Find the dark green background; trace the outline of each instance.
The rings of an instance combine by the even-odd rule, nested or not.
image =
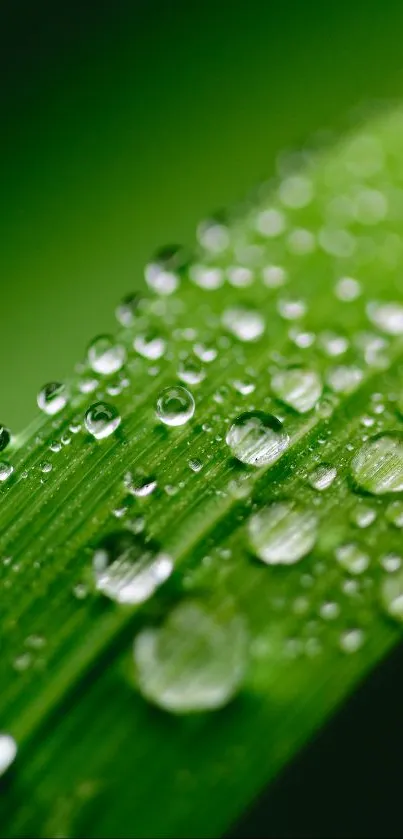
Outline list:
[[[204,215],[241,197],[257,179],[272,172],[277,150],[302,143],[320,128],[344,126],[351,107],[377,99],[399,97],[403,89],[402,42],[403,2],[304,2],[300,0],[214,0],[179,2],[169,0],[51,3],[8,0],[0,8],[1,143],[0,268],[1,287],[0,344],[1,371],[0,418],[18,431],[34,416],[36,391],[47,380],[66,377],[94,334],[113,328],[113,308],[119,296],[142,282],[142,266],[155,247],[171,241],[191,242],[195,223]]]

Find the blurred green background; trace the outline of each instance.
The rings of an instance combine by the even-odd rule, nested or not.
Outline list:
[[[114,328],[113,308],[121,295],[142,284],[142,266],[154,249],[168,242],[191,242],[197,219],[241,197],[258,179],[273,172],[277,151],[301,144],[319,129],[345,127],[351,109],[358,104],[399,98],[403,90],[402,34],[403,2],[311,2],[270,0],[182,2],[163,0],[107,2],[33,3],[6,0],[0,9],[1,135],[0,275],[1,279],[0,340],[1,376],[0,419],[18,431],[34,416],[36,391],[46,381],[67,376],[93,334]]]

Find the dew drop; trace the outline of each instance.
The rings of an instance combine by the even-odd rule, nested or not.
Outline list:
[[[0,482],[3,482],[7,480],[12,474],[14,470],[14,467],[7,461],[0,461]]]
[[[205,344],[197,342],[194,346],[193,350],[196,356],[202,361],[206,363],[210,363],[216,359],[217,355],[217,349],[212,346],[208,346]]]
[[[247,634],[243,618],[232,612],[213,612],[203,604],[196,601],[186,601],[179,604],[168,616],[161,627],[143,629],[136,638],[134,644],[134,658],[139,688],[144,697],[169,712],[180,714],[212,710],[225,706],[238,692],[244,679],[247,661]]]
[[[351,629],[344,632],[340,635],[339,642],[340,649],[347,654],[352,654],[358,651],[363,645],[365,640],[365,636],[363,630],[358,628],[356,629]]]
[[[10,433],[8,429],[4,426],[0,424],[0,452],[4,450],[9,445],[10,439]]]
[[[68,399],[67,389],[65,385],[60,383],[52,382],[45,385],[38,394],[37,399],[38,407],[44,412],[49,415],[54,415],[61,411],[66,406]]]
[[[233,307],[226,309],[222,316],[222,323],[225,328],[241,341],[248,342],[254,341],[261,337],[265,329],[265,322],[261,314],[256,310],[240,307]]]
[[[311,487],[321,492],[329,488],[333,483],[337,475],[337,468],[327,463],[322,463],[315,468],[311,473],[309,477],[309,483]]]
[[[157,486],[157,482],[154,477],[146,476],[138,472],[138,473],[127,472],[124,477],[124,486],[129,493],[137,497],[146,497],[152,494]]]
[[[346,302],[351,302],[357,299],[361,294],[361,288],[360,284],[356,279],[349,277],[342,277],[337,281],[335,288],[335,293],[339,300]]]
[[[182,359],[179,363],[177,374],[180,379],[187,384],[192,385],[198,384],[205,379],[206,373],[199,359],[193,355],[188,355],[186,358]]]
[[[346,394],[351,393],[358,388],[363,378],[363,372],[359,367],[340,365],[329,370],[327,377],[327,383],[332,390],[336,393],[342,393]]]
[[[17,745],[14,739],[10,734],[0,733],[0,777],[5,774],[5,773],[14,761],[17,754]]]
[[[403,334],[403,305],[394,302],[386,303],[371,302],[367,304],[367,314],[370,321],[378,328],[387,334],[395,336]]]
[[[228,248],[230,241],[229,231],[226,225],[215,219],[209,219],[200,223],[197,229],[197,236],[200,243],[206,250],[212,253],[217,254],[224,252]]]
[[[402,564],[402,560],[400,556],[394,553],[390,553],[385,555],[380,558],[380,563],[383,569],[388,573],[394,573],[400,569]]]
[[[304,207],[311,202],[313,194],[312,182],[304,176],[300,175],[296,175],[288,177],[281,182],[279,189],[279,196],[282,203],[288,207],[294,209],[299,209]]]
[[[172,559],[166,554],[159,552],[157,548],[150,543],[146,543],[140,536],[127,531],[118,531],[108,535],[98,545],[93,556],[93,569],[96,589],[109,598],[121,604],[137,604],[148,600],[159,586],[168,579],[173,569]]]
[[[136,319],[138,312],[139,306],[142,300],[141,296],[135,293],[125,296],[115,310],[115,314],[118,321],[123,327],[129,327],[133,325]]]
[[[307,508],[290,501],[283,501],[274,503],[255,514],[248,521],[248,533],[250,545],[254,554],[265,563],[271,565],[283,564],[288,565],[296,563],[312,551],[317,539],[318,523],[316,514]]]
[[[145,278],[148,285],[155,293],[166,296],[175,292],[178,288],[180,279],[179,272],[186,264],[188,260],[187,253],[183,247],[175,246],[168,246],[157,252],[154,259],[145,267]]]
[[[277,306],[280,315],[287,320],[297,320],[303,317],[306,313],[307,309],[306,305],[304,301],[300,300],[280,299]]]
[[[403,491],[403,441],[398,434],[389,433],[378,435],[365,442],[353,459],[351,465],[351,474],[358,488],[375,495],[382,495],[390,493]]]
[[[171,426],[180,426],[185,424],[193,417],[195,409],[195,403],[192,394],[185,388],[180,385],[175,387],[169,387],[165,388],[157,399],[156,412],[158,419],[166,425]]]
[[[269,265],[264,268],[262,273],[263,283],[269,288],[278,288],[284,285],[287,281],[287,273],[285,269],[281,266],[275,265]]]
[[[400,622],[403,622],[403,569],[400,570],[393,574],[388,574],[382,582],[381,587],[381,602],[387,614],[394,619]]]
[[[194,472],[197,473],[201,471],[203,467],[203,463],[198,459],[193,458],[188,461],[190,469]]]
[[[289,441],[289,436],[284,430],[281,421],[272,415],[259,411],[241,413],[234,421],[229,428],[226,435],[226,442],[230,449],[233,456],[243,463],[258,467],[268,465],[276,462],[287,448]]]
[[[328,621],[329,620],[336,620],[340,613],[340,607],[338,603],[332,601],[328,601],[323,603],[320,607],[319,612],[320,617],[324,620]]]
[[[386,517],[387,521],[395,527],[399,529],[403,528],[403,501],[394,501],[389,504],[386,510]]]
[[[300,367],[295,366],[284,370],[279,370],[272,378],[271,384],[274,395],[281,401],[299,413],[305,413],[313,409],[321,395],[322,391],[322,383],[320,377],[315,371]]]
[[[97,402],[89,407],[85,415],[85,426],[88,432],[94,437],[99,440],[108,437],[117,429],[121,422],[121,418],[116,408],[108,403],[102,402]]]
[[[191,280],[198,286],[206,290],[214,290],[222,286],[224,282],[224,274],[221,268],[217,267],[199,264],[191,266],[189,273]]]
[[[352,512],[351,519],[354,524],[361,529],[365,529],[371,525],[376,519],[376,511],[370,507],[365,505],[360,505]]]
[[[87,354],[88,362],[92,370],[98,374],[106,376],[115,373],[121,369],[126,360],[126,351],[123,345],[117,344],[111,336],[106,335],[102,335],[95,338],[89,346]]]
[[[353,575],[359,575],[363,573],[368,569],[370,562],[369,556],[362,550],[360,546],[354,543],[350,543],[340,546],[336,550],[336,558],[339,564],[344,570]]]

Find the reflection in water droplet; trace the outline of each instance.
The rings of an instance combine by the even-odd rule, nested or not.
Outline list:
[[[250,342],[258,339],[263,333],[265,329],[265,323],[261,314],[256,310],[240,307],[233,307],[227,309],[222,316],[222,320],[223,326],[241,341]]]
[[[93,567],[96,589],[111,599],[121,604],[134,604],[141,603],[149,599],[157,588],[171,575],[173,568],[173,561],[168,555],[161,553],[153,546],[147,543],[139,536],[127,531],[118,531],[110,534],[102,540],[96,549],[93,556]]]
[[[249,542],[254,553],[264,562],[270,565],[283,564],[294,564],[311,552],[317,539],[318,521],[314,512],[291,501],[275,502],[249,518],[248,527]]]
[[[5,774],[5,773],[14,761],[17,754],[17,745],[14,739],[10,734],[0,733],[0,777]]]
[[[329,488],[333,483],[337,475],[337,468],[327,463],[322,463],[312,471],[309,477],[309,482],[312,487],[313,488],[319,491],[323,491]]]
[[[313,409],[321,395],[322,391],[322,383],[320,377],[315,371],[300,367],[292,367],[285,370],[279,370],[272,378],[271,384],[274,395],[288,406],[300,413],[305,413]]]
[[[116,408],[108,403],[102,402],[97,402],[89,407],[85,415],[85,426],[88,432],[94,437],[99,440],[108,437],[117,429],[121,422],[121,418]]]
[[[14,470],[14,467],[7,461],[0,461],[0,482],[4,482],[5,481],[10,477]]]
[[[388,574],[382,582],[381,587],[381,602],[387,614],[394,619],[400,622],[403,622],[403,569],[393,574]]]
[[[239,415],[231,425],[226,434],[226,442],[231,450],[232,455],[243,463],[258,467],[271,464],[278,460],[286,449],[289,443],[288,434],[284,431],[282,423],[275,417],[260,411],[251,411]]]
[[[4,450],[9,444],[10,440],[10,433],[8,429],[4,426],[0,424],[0,452]]]
[[[60,383],[52,382],[45,385],[38,394],[37,399],[38,407],[48,415],[53,415],[61,411],[67,403],[68,399],[68,393],[65,385]]]
[[[87,355],[89,364],[93,371],[101,375],[111,375],[121,369],[126,360],[126,350],[122,345],[116,344],[113,338],[107,335],[101,335],[94,339],[89,346]]]
[[[205,605],[196,601],[185,601],[178,605],[168,616],[164,624],[157,628],[147,628],[141,631],[134,641],[134,657],[140,691],[146,698],[160,707],[173,713],[180,714],[217,709],[227,704],[238,693],[244,678],[247,660],[247,633],[242,617],[232,612],[219,613],[210,611]]]
[[[383,494],[403,491],[403,441],[399,434],[388,433],[376,436],[365,442],[353,459],[351,465],[351,474],[357,486],[361,489],[375,495],[383,495]]]
[[[350,543],[338,547],[336,550],[336,558],[341,567],[349,573],[354,575],[358,575],[364,573],[368,569],[370,562],[369,556],[356,543]]]
[[[403,305],[396,303],[384,303],[370,302],[367,306],[367,314],[370,321],[378,328],[387,334],[394,335],[399,335],[403,334]]]
[[[192,394],[185,388],[180,385],[175,387],[168,387],[163,390],[157,400],[156,413],[158,419],[166,425],[171,426],[180,426],[185,424],[193,417],[195,409],[195,403]]]

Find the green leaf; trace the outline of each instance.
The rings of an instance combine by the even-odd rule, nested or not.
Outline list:
[[[24,434],[15,436],[2,455],[14,469],[3,466],[1,496],[1,727],[18,744],[18,754],[3,778],[0,821],[3,836],[212,836],[223,832],[338,704],[399,639],[403,588],[399,555],[403,483],[402,400],[403,114],[399,111],[375,119],[324,154],[303,153],[299,162],[281,160],[278,181],[260,187],[248,201],[227,216],[201,224],[192,258],[183,249],[164,250],[146,268],[150,294],[120,306],[117,338],[96,340],[64,391],[53,386],[41,391],[42,412]]]

